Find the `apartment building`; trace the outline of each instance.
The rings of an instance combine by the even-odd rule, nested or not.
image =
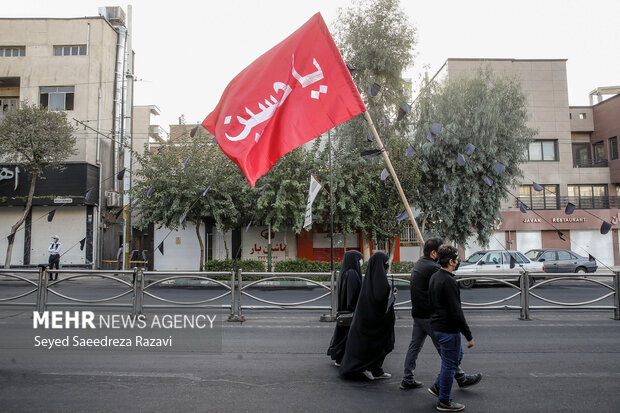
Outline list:
[[[440,71],[451,78],[477,69],[482,65],[491,67],[495,72],[519,76],[528,101],[529,126],[538,129],[538,134],[528,148],[528,161],[521,166],[524,175],[520,186],[509,190],[518,200],[512,198],[502,204],[501,224],[492,238],[490,248],[505,248],[524,252],[534,248],[567,248],[585,256],[594,255],[601,266],[620,265],[620,253],[618,239],[619,218],[618,199],[620,188],[620,162],[618,158],[617,138],[620,132],[620,95],[586,107],[570,107],[568,100],[566,59],[532,60],[506,59],[448,59]],[[482,247],[473,240],[464,249],[465,255]],[[613,228],[606,234],[600,233],[603,221],[611,223]],[[570,215],[565,214],[565,206],[570,202],[578,208]],[[520,211],[518,201],[523,202],[530,210],[525,214]],[[534,191],[533,182],[542,185],[543,191]],[[592,93],[599,95],[602,90],[598,89]],[[563,234],[561,239],[558,230]]]
[[[118,211],[129,203],[120,194],[123,189],[128,189],[131,181],[131,147],[139,145],[139,139],[133,140],[134,127],[142,141],[149,133],[151,110],[141,111],[138,126],[133,123],[133,52],[131,46],[131,8],[127,13],[119,7],[99,8],[99,16],[78,18],[0,18],[0,118],[19,107],[20,102],[36,103],[51,110],[65,111],[69,120],[76,126],[76,154],[66,161],[65,169],[61,171],[47,171],[37,182],[32,212],[16,235],[12,255],[12,265],[31,266],[47,262],[47,249],[51,235],[59,234],[65,253],[60,261],[63,266],[102,267],[105,261],[116,260],[121,245],[129,252],[128,229]],[[5,258],[8,231],[22,213],[30,179],[24,171],[17,173],[19,165],[0,164],[11,173],[13,178],[0,181],[0,261]],[[55,213],[52,222],[45,219],[53,209]],[[82,239],[86,240],[82,250],[79,243]]]

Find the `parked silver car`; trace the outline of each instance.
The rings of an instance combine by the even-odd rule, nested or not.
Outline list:
[[[591,261],[586,257],[581,256],[572,251],[564,249],[533,249],[525,253],[530,260],[543,263],[543,270],[548,273],[588,273],[595,272],[598,267],[595,260]]]
[[[491,278],[498,276],[507,281],[514,282],[518,282],[520,273],[524,269],[531,272],[542,271],[542,264],[537,262],[532,262],[523,254],[517,251],[493,250],[478,251],[469,256],[466,260],[462,261],[459,269],[454,273],[464,277],[471,276],[487,276]],[[461,288],[471,288],[478,281],[471,279],[469,280],[457,281]],[[510,255],[514,260],[514,266],[510,268]],[[534,277],[530,277],[530,286],[535,282]],[[490,282],[486,280],[482,282]]]

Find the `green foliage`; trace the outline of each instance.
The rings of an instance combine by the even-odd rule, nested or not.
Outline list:
[[[445,238],[464,244],[473,231],[478,221],[485,225],[478,239],[483,245],[488,243],[492,225],[496,224],[500,215],[501,200],[508,198],[510,188],[518,184],[518,179],[521,175],[520,164],[526,160],[526,147],[536,132],[527,127],[526,97],[517,78],[498,76],[487,68],[481,69],[470,76],[451,78],[442,84],[431,84],[424,88],[415,108],[414,127],[418,144],[419,164],[422,176],[415,194],[416,206],[424,212],[427,223],[427,229]],[[457,165],[457,152],[465,154],[467,143],[472,143],[477,148],[463,167]],[[442,124],[442,130],[433,144],[424,139],[434,121]],[[501,162],[507,167],[503,173],[496,173],[495,162]],[[483,180],[486,175],[495,182],[490,188]],[[446,194],[443,189],[444,184],[450,185],[450,191]]]
[[[310,174],[312,167],[312,154],[302,146],[283,156],[272,168],[268,173],[259,179],[256,188],[265,188],[263,195],[257,200],[256,222],[271,223],[272,229],[277,232],[291,227],[296,234],[301,231],[305,215]]]
[[[274,268],[274,272],[330,272],[330,262],[316,261],[310,261],[304,258],[293,260],[280,261],[276,263]],[[340,267],[341,263],[334,261],[334,268],[336,272]]]
[[[212,260],[205,262],[204,267],[204,271],[216,272],[227,271],[231,271],[234,264],[234,260],[230,259],[225,260]],[[245,272],[265,272],[265,267],[263,262],[259,260],[237,260],[237,267]]]
[[[36,178],[45,169],[58,169],[62,167],[64,161],[76,152],[75,148],[76,138],[71,134],[74,130],[72,126],[67,120],[66,113],[61,111],[51,111],[22,101],[21,108],[14,112],[8,112],[0,125],[0,150],[3,162],[18,162]]]
[[[248,184],[238,168],[228,160],[206,131],[201,129],[192,140],[187,136],[181,137],[173,144],[167,145],[159,154],[147,151],[142,155],[136,155],[140,166],[132,193],[140,219],[135,225],[142,229],[152,223],[160,227],[175,229],[194,223],[198,230],[203,221],[211,219],[222,232],[239,227],[249,222],[250,205],[253,190]],[[201,246],[201,255],[205,252],[200,238]],[[187,218],[180,222],[184,214]],[[183,166],[184,161],[189,158],[188,162]],[[202,195],[208,187],[208,193]],[[202,257],[198,265],[202,265]]]
[[[335,37],[344,59],[355,67],[353,74],[354,80],[364,90],[374,83],[381,85],[381,90],[376,97],[367,96],[367,106],[369,113],[388,152],[402,186],[406,190],[416,185],[418,177],[415,161],[404,156],[409,141],[405,122],[397,122],[396,117],[400,106],[411,99],[411,84],[402,78],[403,71],[413,63],[412,51],[415,44],[415,29],[409,22],[398,1],[394,0],[375,0],[363,2],[345,10],[341,10],[336,24]],[[405,222],[397,224],[396,217],[405,209],[392,178],[381,181],[379,176],[387,164],[381,156],[369,162],[364,161],[360,156],[360,152],[367,149],[377,149],[377,143],[368,141],[367,137],[371,130],[363,116],[359,116],[337,127],[333,137],[333,175],[334,223],[338,230],[346,233],[361,230],[366,239],[379,240],[392,239],[400,233]],[[317,158],[317,178],[324,183],[329,182],[327,146],[323,145],[322,152]],[[319,221],[325,229],[329,221],[329,197],[323,197],[316,201],[315,210],[323,211]]]
[[[416,263],[409,261],[402,261],[398,262],[393,262],[391,266],[391,273],[396,274],[409,274],[413,271],[414,265]]]

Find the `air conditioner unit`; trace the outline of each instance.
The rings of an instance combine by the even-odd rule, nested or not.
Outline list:
[[[115,191],[106,191],[105,195],[106,201],[106,206],[110,208],[117,207],[121,207],[121,197],[119,193]]]
[[[99,14],[107,19],[112,25],[116,25],[125,27],[126,21],[126,16],[124,11],[121,7],[116,6],[112,7],[99,7]]]

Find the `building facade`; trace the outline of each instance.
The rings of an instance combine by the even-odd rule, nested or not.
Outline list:
[[[65,252],[60,265],[102,268],[106,261],[117,259],[119,249],[126,241],[123,217],[116,213],[128,203],[120,194],[130,186],[131,150],[133,128],[133,52],[131,48],[131,9],[128,16],[119,6],[99,9],[100,16],[79,18],[0,18],[0,120],[9,111],[17,110],[21,101],[38,104],[51,110],[65,111],[70,122],[75,125],[76,153],[66,161],[66,168],[61,171],[46,171],[41,179],[37,181],[32,210],[24,224],[16,234],[12,254],[12,265],[34,266],[47,261],[47,247],[53,234],[59,235]],[[19,165],[0,164],[3,169],[11,172],[11,179],[0,180],[0,260],[4,261],[10,228],[22,215],[30,179],[24,171],[19,172]],[[53,220],[43,219],[55,209]],[[86,239],[84,248],[80,249],[81,239]],[[142,128],[149,131],[149,124]]]
[[[618,240],[619,214],[617,197],[620,190],[620,180],[617,137],[620,131],[620,96],[615,96],[592,106],[582,107],[569,107],[566,65],[566,60],[468,59],[448,59],[441,71],[452,78],[487,65],[497,73],[520,77],[528,101],[529,126],[539,131],[528,149],[528,162],[520,166],[524,175],[520,186],[509,191],[529,208],[526,214],[521,212],[517,200],[513,198],[503,203],[501,222],[492,239],[490,248],[503,248],[525,252],[535,248],[561,248],[570,249],[581,255],[594,255],[601,266],[620,265],[620,252]],[[464,247],[465,256],[482,247],[473,240]],[[612,229],[606,234],[601,234],[602,221],[612,223]],[[577,207],[573,214],[567,216],[564,211],[569,202]],[[544,191],[534,191],[533,182],[540,184]],[[559,238],[558,229],[564,237]]]

